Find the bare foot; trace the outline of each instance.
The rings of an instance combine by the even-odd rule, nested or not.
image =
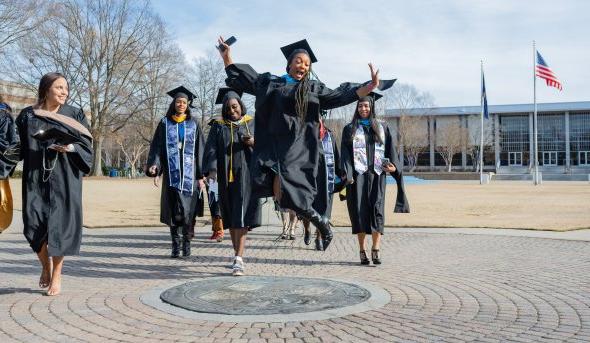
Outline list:
[[[47,291],[47,295],[50,296],[55,296],[60,294],[61,290],[61,275],[53,275],[53,276],[50,283],[49,288]]]
[[[49,267],[46,268],[44,267],[41,274],[39,281],[39,287],[42,288],[46,288],[49,286],[51,279],[51,272]]]

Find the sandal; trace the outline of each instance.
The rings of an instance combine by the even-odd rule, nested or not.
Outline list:
[[[379,265],[381,264],[381,260],[379,254],[379,249],[372,249],[372,254],[371,252],[372,260],[374,265]]]
[[[365,250],[361,250],[360,253],[360,257],[361,265],[369,265],[370,263],[369,259],[368,258]]]

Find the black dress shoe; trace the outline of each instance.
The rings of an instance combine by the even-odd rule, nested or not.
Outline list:
[[[379,250],[377,250],[373,249],[371,254],[373,263],[375,265],[379,265],[381,264],[381,260],[379,256]]]
[[[333,233],[330,227],[329,218],[325,216],[322,216],[314,210],[311,210],[308,217],[307,217],[310,221],[319,231],[322,237],[322,241],[323,249],[326,251],[333,237]]]
[[[317,251],[321,251],[325,250],[323,248],[322,240],[318,238],[316,238],[315,241],[315,248]]]
[[[365,250],[361,250],[360,253],[360,259],[361,265],[369,265],[370,263],[369,259],[368,258]]]
[[[311,230],[309,229],[305,230],[304,231],[304,241],[305,245],[310,245],[311,241]]]

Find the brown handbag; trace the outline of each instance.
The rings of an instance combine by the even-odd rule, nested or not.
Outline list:
[[[13,215],[13,201],[9,182],[8,178],[4,179],[0,179],[0,233],[9,227],[12,221]]]

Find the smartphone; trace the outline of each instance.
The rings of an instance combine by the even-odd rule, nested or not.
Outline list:
[[[238,40],[233,36],[232,36],[223,42],[226,44],[229,46],[230,46]],[[218,44],[217,49],[223,52],[224,50],[225,52],[225,47],[223,45],[219,45]]]
[[[390,158],[383,158],[381,162],[382,162],[382,165],[389,165],[391,163],[389,159]]]

